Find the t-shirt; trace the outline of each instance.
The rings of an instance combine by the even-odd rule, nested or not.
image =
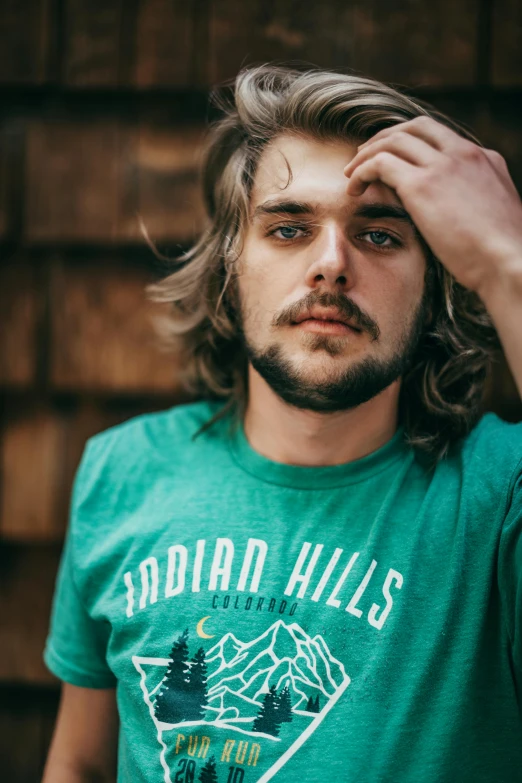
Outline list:
[[[224,404],[210,399],[136,417],[89,439],[75,480],[68,533],[60,567],[45,660],[50,670],[67,683],[90,688],[116,688],[120,723],[118,783],[264,783],[268,781],[374,783],[512,783],[522,780],[522,424],[509,424],[488,412],[431,472],[405,440],[401,426],[387,443],[365,457],[340,465],[311,467],[275,462],[256,451],[228,414],[194,438],[195,432]]]

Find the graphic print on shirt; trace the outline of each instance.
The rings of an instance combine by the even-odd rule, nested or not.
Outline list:
[[[346,552],[341,548],[326,549],[321,543],[294,542],[295,556],[271,563],[278,553],[266,540],[250,537],[239,542],[226,537],[171,544],[163,556],[148,556],[134,570],[123,573],[125,616],[131,623],[154,605],[177,607],[173,616],[184,617],[183,626],[167,627],[161,631],[163,657],[147,656],[146,649],[131,658],[138,676],[136,686],[153,722],[160,749],[159,757],[164,783],[191,783],[197,781],[220,783],[265,783],[273,778],[314,733],[351,683],[349,673],[336,655],[339,642],[329,639],[324,613],[335,613],[341,622],[360,622],[379,635],[393,608],[396,592],[402,588],[403,578],[398,571],[374,559],[369,552]],[[219,619],[222,631],[215,637],[203,627],[212,618]],[[314,615],[321,618],[321,634],[311,631]],[[313,609],[323,604],[318,616]],[[236,622],[243,615],[248,623]]]
[[[169,659],[133,656],[133,662],[140,677],[143,696],[157,731],[165,783],[197,780],[228,783],[264,783],[272,778],[313,733],[351,682],[343,664],[332,655],[324,639],[319,634],[312,638],[296,623],[277,620],[262,635],[247,641],[240,640],[232,633],[227,633],[207,651],[201,646],[190,657],[188,629],[181,633],[173,643]]]

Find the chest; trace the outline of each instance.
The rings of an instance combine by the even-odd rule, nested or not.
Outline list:
[[[216,779],[230,781],[266,781],[277,775],[321,775],[323,750],[328,747],[330,773],[342,781],[345,767],[366,769],[369,749],[378,745],[390,765],[413,722],[428,729],[437,714],[439,728],[442,698],[446,710],[451,699],[470,699],[462,667],[487,667],[487,633],[496,633],[492,597],[494,556],[483,547],[479,559],[471,521],[455,496],[427,503],[425,493],[393,493],[385,487],[353,498],[344,493],[326,496],[321,504],[311,503],[307,493],[295,493],[293,497],[250,493],[247,500],[225,490],[218,498],[194,496],[192,501],[143,504],[133,517],[122,520],[117,541],[107,542],[107,559],[97,561],[99,589],[93,591],[91,612],[111,626],[107,657],[119,681],[120,712],[133,716],[161,764],[165,780]],[[443,683],[444,697],[433,698],[433,683]],[[392,732],[381,724],[385,714],[396,724]],[[345,732],[352,732],[352,744],[347,745]],[[113,577],[102,578],[102,569]]]

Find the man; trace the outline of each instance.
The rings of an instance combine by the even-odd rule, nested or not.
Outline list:
[[[503,159],[450,120],[379,82],[317,70],[302,72],[266,65],[239,73],[233,98],[210,134],[203,179],[210,220],[203,235],[170,276],[151,289],[155,298],[173,303],[172,331],[186,357],[186,382],[200,393],[200,401],[136,418],[90,439],[78,471],[45,660],[65,685],[44,781],[51,783],[114,779],[116,763],[119,781],[318,781],[508,783],[522,779],[522,490],[522,428],[479,410],[485,373],[498,334],[520,391],[522,387],[522,205]]]

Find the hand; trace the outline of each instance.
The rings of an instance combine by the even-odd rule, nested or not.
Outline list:
[[[395,190],[403,205],[434,254],[461,284],[481,294],[491,282],[515,265],[522,269],[522,202],[511,178],[504,158],[497,151],[482,148],[432,118],[422,116],[381,131],[358,148],[358,152],[343,172],[349,179],[347,194],[354,196],[362,195],[370,183],[378,180]]]

